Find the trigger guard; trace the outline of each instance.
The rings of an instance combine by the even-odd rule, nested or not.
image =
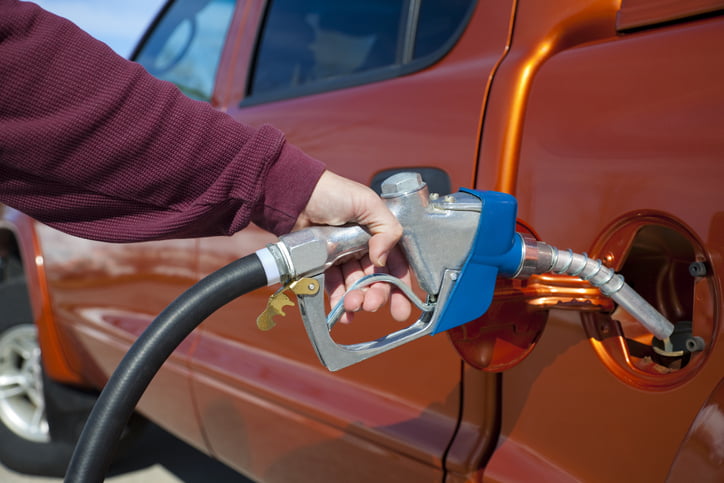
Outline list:
[[[459,272],[447,270],[444,275],[440,293],[437,302],[433,304],[425,304],[430,310],[424,311],[418,320],[407,327],[372,341],[346,345],[337,343],[332,339],[324,304],[324,290],[319,290],[315,295],[298,295],[299,306],[305,328],[311,343],[319,359],[324,366],[331,371],[336,371],[405,344],[426,335],[431,334],[439,316],[438,306],[444,306]],[[311,277],[319,282],[320,288],[324,289],[324,273]],[[382,280],[378,275],[377,279],[370,279],[371,284]],[[397,281],[406,287],[398,278]]]
[[[330,331],[344,313],[344,300],[349,293],[355,290],[363,288],[376,283],[387,283],[396,287],[419,309],[423,312],[429,312],[433,310],[436,305],[427,303],[418,298],[411,288],[400,279],[391,275],[382,273],[373,273],[365,276],[354,282],[344,294],[338,303],[331,310],[327,319],[327,325]]]

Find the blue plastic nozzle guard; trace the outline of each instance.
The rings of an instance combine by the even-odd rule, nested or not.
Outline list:
[[[437,334],[481,317],[487,310],[491,304],[498,274],[512,275],[516,273],[523,257],[522,239],[516,232],[517,200],[512,195],[491,191],[478,191],[461,188],[460,191],[471,194],[481,200],[481,211],[475,237],[471,249],[452,290],[449,298],[438,321],[430,334]]]

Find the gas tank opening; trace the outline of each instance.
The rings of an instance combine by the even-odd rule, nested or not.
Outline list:
[[[658,341],[620,307],[609,313],[589,313],[583,315],[585,328],[596,351],[609,369],[621,379],[638,387],[652,389],[665,389],[681,383],[693,375],[703,362],[714,331],[714,291],[706,251],[690,230],[677,221],[658,213],[643,214],[639,212],[623,218],[608,229],[599,240],[594,250],[610,266],[623,275],[630,285],[669,320],[675,323],[676,329],[669,341]]]

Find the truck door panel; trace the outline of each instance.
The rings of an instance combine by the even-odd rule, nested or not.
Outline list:
[[[259,332],[254,322],[271,292],[259,291],[221,310],[203,325],[194,356],[194,392],[210,445],[218,457],[256,478],[272,481],[286,481],[301,467],[309,480],[401,481],[439,481],[442,477],[444,453],[457,427],[462,375],[460,358],[445,335],[426,338],[331,375],[321,367],[308,341],[296,308],[289,308],[271,332]],[[439,61],[418,71],[368,83],[266,102],[238,99],[242,106],[229,108],[229,113],[247,123],[275,125],[287,134],[288,140],[326,163],[331,170],[367,184],[383,169],[436,165],[447,172],[454,188],[472,185],[481,115],[490,76],[505,47],[512,4],[480,1],[458,42]],[[202,240],[200,268],[202,274],[273,239],[252,228],[230,238]],[[334,335],[342,341],[370,340],[401,326],[382,314],[356,314],[354,322]],[[248,82],[248,72],[243,72],[233,82]],[[239,51],[239,58],[254,58],[250,52]]]
[[[654,291],[662,286],[655,270],[646,271],[645,266],[702,261],[709,269],[704,277],[689,278],[689,273],[670,278],[674,286],[681,283],[692,287],[682,312],[693,320],[694,332],[708,338],[707,350],[693,355],[683,368],[662,367],[635,356],[625,322],[612,322],[610,314],[597,315],[592,324],[624,331],[617,336],[628,352],[629,362],[603,349],[609,336],[595,330],[575,312],[552,311],[537,349],[522,363],[503,375],[501,442],[485,472],[488,478],[496,480],[514,477],[512,462],[521,457],[534,467],[536,458],[578,480],[665,480],[690,424],[720,380],[724,354],[721,337],[722,208],[724,199],[721,191],[724,99],[721,88],[724,64],[716,46],[724,46],[724,21],[720,15],[620,35],[561,52],[545,62],[533,81],[523,126],[516,193],[520,203],[520,214],[547,242],[579,252],[588,251],[636,280],[637,288],[661,308],[681,292]],[[684,252],[687,260],[674,260]],[[623,235],[628,228],[636,235]]]

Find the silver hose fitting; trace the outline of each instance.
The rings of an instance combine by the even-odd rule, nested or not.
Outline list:
[[[551,272],[578,277],[583,280],[588,281],[591,285],[600,289],[601,293],[609,297],[621,306],[642,324],[648,330],[658,338],[663,340],[668,338],[674,331],[674,325],[669,321],[626,283],[623,277],[604,265],[601,260],[590,259],[586,254],[576,254],[572,250],[562,251],[543,242],[535,242],[535,248],[530,237],[524,237],[525,254],[521,276]]]

